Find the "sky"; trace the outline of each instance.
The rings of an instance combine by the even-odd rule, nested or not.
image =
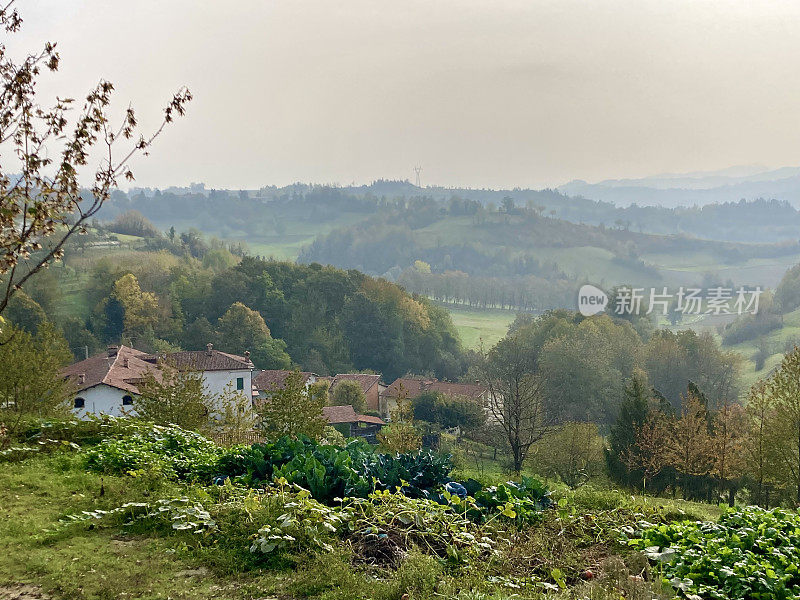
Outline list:
[[[61,71],[40,84],[41,97],[82,96],[102,77],[115,83],[117,110],[133,105],[145,127],[156,127],[161,106],[183,84],[195,94],[187,115],[158,139],[149,157],[135,160],[136,185],[164,187],[202,181],[215,188],[246,189],[297,182],[363,184],[380,178],[414,180],[414,165],[422,166],[422,184],[483,188],[552,187],[576,178],[590,181],[722,168],[741,164],[800,165],[800,3],[796,1],[617,0],[457,0],[312,0],[209,2],[202,0],[16,0],[25,22],[22,31],[6,40],[12,54],[35,50],[46,40],[56,41],[62,57]]]

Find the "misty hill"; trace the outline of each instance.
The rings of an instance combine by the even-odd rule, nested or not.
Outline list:
[[[783,200],[800,207],[800,167],[788,167],[772,170],[755,167],[734,167],[726,170],[677,174],[667,174],[635,179],[615,179],[592,183],[580,180],[575,180],[558,187],[559,192],[572,196],[579,196],[612,203],[619,206],[627,206],[633,204],[650,206],[673,207],[732,202],[742,199],[751,200],[762,198]]]
[[[229,241],[243,242],[251,255],[315,262],[356,269],[400,282],[412,291],[454,302],[470,293],[471,302],[482,307],[517,306],[532,309],[572,306],[577,283],[588,280],[606,287],[624,283],[646,286],[730,282],[774,287],[788,268],[800,260],[797,240],[800,212],[786,202],[761,200],[672,209],[642,206],[618,208],[608,203],[566,196],[554,190],[467,190],[421,189],[406,182],[379,181],[372,185],[346,188],[297,184],[283,188],[269,187],[251,191],[189,190],[177,192],[142,191],[133,195],[117,194],[103,212],[110,221],[131,208],[142,213],[163,231],[196,229]],[[418,260],[430,266],[431,275],[409,281],[401,279]],[[417,190],[419,195],[402,195]]]
[[[296,258],[301,247],[311,242],[317,235],[421,198],[440,202],[446,211],[451,203],[475,202],[491,213],[509,199],[517,206],[574,223],[628,229],[644,233],[684,235],[712,240],[757,243],[771,243],[796,240],[800,229],[800,211],[786,201],[770,200],[736,201],[688,207],[666,208],[641,204],[619,207],[609,202],[568,195],[556,190],[497,190],[432,187],[420,188],[406,181],[379,180],[370,185],[342,187],[302,184],[280,187],[270,186],[255,190],[207,190],[199,183],[187,188],[173,188],[169,191],[137,190],[127,194],[119,192],[103,210],[103,220],[112,220],[127,210],[136,209],[161,228],[196,229],[227,239],[247,242],[255,253],[286,258]],[[692,193],[703,193],[708,190],[696,190]]]
[[[591,281],[607,287],[626,283],[638,286],[741,285],[774,286],[789,266],[800,260],[800,247],[796,242],[780,244],[735,244],[674,235],[654,235],[633,231],[624,224],[611,228],[600,225],[579,224],[542,214],[541,210],[516,207],[510,200],[499,210],[486,210],[477,202],[462,201],[445,204],[420,198],[404,207],[380,212],[363,221],[323,234],[301,252],[299,260],[356,269],[398,281],[408,289],[442,300],[482,307],[516,307],[535,310],[572,305],[579,281]]]

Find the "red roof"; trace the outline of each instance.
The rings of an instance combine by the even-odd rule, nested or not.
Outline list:
[[[355,423],[360,422],[381,425],[385,425],[384,421],[378,417],[374,416],[357,414],[354,410],[353,406],[349,405],[341,406],[327,406],[323,407],[323,414],[327,419],[330,424]]]
[[[360,414],[356,416],[358,417],[358,422],[361,422],[373,424],[385,425],[385,423],[380,417],[369,415],[364,415]]]
[[[410,378],[398,378],[392,384],[388,386],[384,392],[384,396],[393,397],[398,397],[401,388],[408,398],[413,398],[427,391],[438,392],[450,396],[458,396],[476,399],[486,393],[486,388],[479,384],[470,384],[449,382],[445,382],[434,379]]]
[[[196,351],[184,351],[169,353],[165,355],[152,354],[147,356],[145,360],[155,363],[160,359],[165,359],[179,370],[185,369],[199,371],[240,370],[251,370],[253,365],[248,356],[240,356],[211,349]]]
[[[265,370],[258,373],[253,379],[253,384],[259,391],[269,391],[284,388],[286,378],[294,371],[284,370]],[[304,385],[313,374],[309,372],[300,372]]]
[[[62,370],[62,374],[76,384],[78,391],[90,388],[100,384],[104,384],[136,394],[140,393],[137,386],[147,372],[151,372],[160,379],[159,360],[165,360],[179,369],[188,369],[202,371],[229,370],[248,370],[253,368],[248,357],[229,354],[215,350],[185,351],[163,354],[148,354],[123,345],[118,347],[110,345],[106,352],[75,363]]]
[[[384,395],[392,397],[396,397],[399,395],[401,387],[406,396],[410,398],[416,397],[424,391],[423,384],[425,380],[418,378],[398,378],[385,389]]]
[[[322,410],[330,425],[331,424],[352,423],[357,422],[357,416],[352,405],[345,405],[343,406],[325,406]]]
[[[126,346],[110,347],[108,351],[85,360],[73,364],[62,370],[62,375],[70,379],[77,387],[78,392],[101,384],[107,385],[136,394],[140,393],[136,385],[144,376],[148,372],[153,372],[158,378],[159,372],[156,366],[146,360],[147,354]]]

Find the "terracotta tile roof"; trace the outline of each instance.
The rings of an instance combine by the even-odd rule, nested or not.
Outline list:
[[[393,383],[388,386],[384,392],[384,396],[397,397],[399,394],[401,386],[404,393],[410,398],[415,397],[424,391],[423,385],[425,380],[418,378],[398,378]]]
[[[353,406],[349,405],[345,405],[343,406],[325,406],[322,410],[324,415],[330,424],[353,423],[358,422],[358,416],[355,412]]]
[[[471,398],[478,398],[486,393],[487,389],[479,384],[469,384],[448,382],[434,381],[426,386],[426,390],[436,391],[449,396],[461,396]]]
[[[348,405],[342,406],[327,406],[323,407],[323,414],[328,420],[329,424],[356,423],[361,422],[373,424],[384,425],[384,421],[378,417],[374,416],[357,414],[354,410],[353,406]]]
[[[199,371],[238,370],[252,369],[253,365],[248,356],[241,356],[222,352],[213,350],[187,351],[174,352],[166,354],[167,361],[179,369],[189,369]],[[164,355],[151,354],[145,359],[155,364],[159,359],[164,359]]]
[[[140,393],[136,385],[149,370],[158,376],[158,369],[151,363],[145,360],[147,354],[126,346],[110,347],[108,351],[85,360],[73,364],[62,370],[62,375],[72,381],[76,386],[78,392],[100,384],[104,384],[136,394]]]
[[[256,389],[262,391],[267,391],[284,388],[286,378],[293,372],[288,370],[265,370],[258,373],[253,379],[253,384]],[[300,372],[303,383],[306,383],[313,374],[310,372]]]
[[[459,396],[471,398],[478,398],[486,392],[486,388],[478,384],[467,384],[461,383],[445,382],[434,379],[410,378],[399,378],[388,386],[384,392],[384,396],[396,398],[398,396],[401,385],[404,392],[409,398],[413,398],[427,391],[433,391],[452,396]]]
[[[356,416],[358,417],[358,422],[370,423],[371,424],[385,425],[385,423],[380,417],[369,415],[364,415],[360,414]]]
[[[356,381],[361,387],[365,394],[375,385],[379,383],[381,376],[372,374],[337,374],[333,379],[331,383],[331,390],[339,383],[343,381]]]

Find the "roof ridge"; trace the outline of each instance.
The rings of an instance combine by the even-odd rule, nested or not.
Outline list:
[[[115,366],[120,354],[121,349],[125,346],[121,345],[117,352],[114,356],[114,360],[108,365],[108,369],[105,374],[101,382],[102,383],[108,384],[107,377],[108,379],[110,375]],[[107,359],[111,357],[106,356],[106,360]]]
[[[224,355],[234,359],[239,360],[242,362],[249,363],[250,361],[245,356],[241,355],[234,354],[222,351],[212,349],[212,352],[217,352]],[[201,351],[195,351],[198,352],[203,352]]]

